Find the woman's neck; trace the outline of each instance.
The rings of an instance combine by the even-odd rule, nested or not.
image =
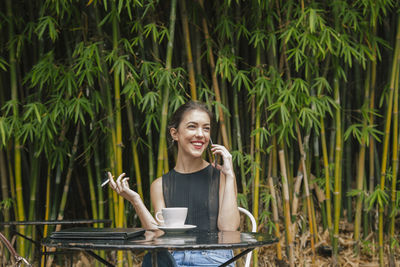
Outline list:
[[[206,167],[209,163],[201,158],[194,158],[182,157],[178,152],[177,161],[174,170],[181,173],[190,173],[198,171]]]

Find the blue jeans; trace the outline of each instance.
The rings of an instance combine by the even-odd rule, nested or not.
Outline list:
[[[213,267],[218,266],[224,263],[233,257],[233,250],[186,250],[184,251],[175,251],[171,252],[171,253],[175,260],[178,267],[197,266],[202,266]],[[234,262],[227,266],[234,267]]]
[[[157,262],[159,267],[177,267],[177,266],[174,259],[170,253],[167,250],[157,251]],[[147,253],[144,257],[142,264],[142,267],[152,267],[152,253]]]

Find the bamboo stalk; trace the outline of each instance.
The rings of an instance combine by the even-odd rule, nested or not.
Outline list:
[[[72,177],[73,167],[75,160],[76,153],[78,148],[78,144],[80,131],[80,125],[78,122],[77,128],[75,134],[73,145],[71,151],[66,178],[64,185],[63,192],[61,199],[59,210],[57,217],[57,220],[63,220],[64,216],[64,211],[66,206],[71,179]],[[46,266],[48,267],[52,266],[53,261],[53,257],[49,257]],[[56,225],[55,231],[57,231],[61,230],[61,225]],[[55,251],[55,248],[50,248],[49,252],[50,251]]]
[[[84,156],[85,157],[85,161],[87,176],[89,184],[89,191],[90,201],[91,205],[92,215],[94,219],[99,219],[97,207],[98,199],[97,201],[96,196],[93,175],[90,162],[90,153],[91,152],[87,151]],[[89,149],[88,139],[87,136],[86,130],[85,128],[82,132],[84,147],[88,149]],[[98,223],[93,226],[98,227]]]
[[[278,207],[277,205],[275,188],[272,175],[272,165],[273,157],[271,154],[269,158],[268,171],[268,183],[270,191],[270,193],[272,197],[271,203],[272,209],[273,219],[275,227],[275,235],[279,240],[281,235],[280,233],[279,220]],[[277,258],[280,262],[282,259],[282,252],[281,243],[277,241],[276,248],[277,254]]]
[[[103,188],[101,188],[102,179],[100,163],[97,149],[96,147],[93,151],[94,164],[95,168],[95,173],[97,188],[98,211],[98,218],[100,219],[104,219],[104,199]],[[100,228],[104,226],[104,224],[102,223],[98,225]]]
[[[315,238],[313,219],[311,203],[311,199],[309,189],[308,178],[306,164],[306,157],[302,141],[301,132],[300,134],[300,129],[297,119],[295,124],[296,128],[297,135],[299,148],[300,153],[302,170],[304,179],[304,183],[305,193],[307,204],[307,208],[309,220],[309,229],[311,238],[310,239],[311,243],[312,255],[312,262],[314,265],[315,261],[315,248],[314,246]]]
[[[21,147],[20,140],[16,134],[14,137],[14,171],[15,187],[16,197],[17,213],[16,215],[18,220],[23,221],[25,220],[25,212],[23,196],[23,186],[21,168],[22,168],[21,155]],[[10,78],[11,98],[14,102],[13,109],[13,119],[18,120],[19,113],[17,104],[18,102],[17,69],[16,55],[15,48],[12,44],[9,47],[9,68]],[[6,0],[6,12],[8,20],[8,28],[9,40],[13,40],[14,36],[13,13],[11,0]],[[25,257],[27,252],[25,249],[25,239],[21,237],[18,241],[19,248],[18,250],[22,257]],[[24,236],[26,227],[22,225],[18,227],[18,231]]]
[[[360,150],[358,158],[358,163],[356,183],[356,188],[360,193],[363,188],[364,178],[365,163],[366,145],[366,137],[362,136],[360,144]],[[360,246],[359,242],[362,211],[362,205],[363,201],[362,194],[358,193],[356,204],[356,210],[354,224],[354,231],[355,251],[358,255]],[[370,87],[369,89],[370,79],[370,68],[368,68],[367,73],[365,78],[364,99],[364,106],[369,106],[369,95]],[[363,128],[367,127],[367,119],[363,117]]]
[[[168,160],[165,158],[166,140],[167,119],[168,113],[169,88],[169,83],[163,86],[162,98],[161,117],[161,121],[159,142],[158,155],[157,160],[158,164],[157,171],[157,177],[162,176],[165,162],[163,162]],[[167,48],[166,63],[165,65],[167,70],[170,71],[172,66],[172,58],[174,39],[175,32],[176,10],[176,6],[177,0],[172,0],[171,5],[169,25],[169,36]]]
[[[4,150],[0,148],[0,174],[1,188],[1,192],[2,200],[5,201],[9,199],[10,198],[9,193],[9,188],[7,178],[8,178],[7,171],[7,166],[5,162]],[[5,208],[3,211],[4,220],[6,221],[10,221],[10,212],[8,208]],[[10,226],[6,225],[4,228],[4,234],[8,239],[9,237]]]
[[[260,175],[261,157],[260,136],[260,132],[257,132],[255,136],[255,158],[254,163],[255,161],[254,180],[253,202],[253,214],[255,218],[257,225],[259,224],[259,197],[260,179]],[[260,127],[260,120],[261,120],[260,116],[261,116],[259,108],[257,108],[256,115],[256,120],[255,129],[259,129]],[[254,266],[258,266],[258,260],[257,251],[255,251],[253,259],[253,264]]]
[[[33,156],[31,160],[31,171],[30,169],[31,177],[31,183],[29,184],[30,188],[29,206],[28,211],[28,220],[29,220],[33,221],[36,214],[35,209],[36,203],[37,205],[36,199],[37,201],[36,196],[39,188],[38,187],[38,180],[39,162],[39,158],[35,155],[31,155]],[[35,236],[36,232],[34,226],[28,226],[27,229],[27,236],[30,237],[34,240],[36,240]],[[27,246],[28,255],[26,256],[31,259],[33,253],[32,244],[28,243]],[[37,151],[36,147],[38,146],[35,144],[32,146],[34,147],[34,151]]]
[[[382,155],[381,171],[380,178],[380,188],[383,192],[385,190],[386,170],[387,159],[389,144],[391,124],[392,113],[393,105],[393,101],[395,86],[397,70],[398,63],[400,59],[400,17],[397,24],[397,30],[396,41],[393,58],[389,91],[388,103],[386,115],[385,127],[385,131]],[[379,207],[379,217],[378,221],[379,235],[379,263],[381,267],[385,266],[384,265],[384,242],[383,229],[384,225],[383,218],[384,208],[382,203]]]
[[[335,102],[337,106],[335,113],[336,138],[335,153],[335,160],[334,183],[334,193],[333,191],[334,199],[334,215],[333,240],[333,263],[335,267],[338,263],[338,249],[339,229],[339,225],[341,210],[341,198],[342,194],[341,183],[341,174],[342,142],[341,116],[340,102],[339,83],[337,73],[335,73],[334,84],[334,94]]]
[[[280,150],[279,151],[279,155],[280,165],[282,176],[282,188],[284,200],[283,209],[284,207],[284,218],[286,237],[286,241],[289,253],[288,257],[289,259],[289,263],[290,267],[296,266],[294,264],[294,254],[293,237],[291,231],[291,217],[290,213],[289,194],[286,170],[286,167],[284,151],[282,149]]]
[[[398,111],[398,99],[399,95],[398,93],[399,87],[400,65],[400,58],[397,65],[397,72],[395,85],[394,92],[393,120],[393,133],[392,164],[392,176],[391,199],[391,208],[389,233],[390,249],[390,256],[389,258],[391,266],[395,266],[395,254],[392,243],[395,241],[395,220],[397,213],[396,205],[397,197],[397,189],[398,161],[399,163],[398,156],[399,149],[398,140],[399,140],[398,129],[399,114]]]
[[[108,140],[107,144],[108,152],[108,159],[110,170],[114,170],[115,156],[114,147],[113,145],[116,139],[113,124],[114,124],[112,102],[111,92],[110,79],[104,59],[104,54],[103,50],[99,46],[100,62],[102,71],[98,78],[99,88],[100,86],[100,91],[105,97],[105,108],[107,116],[107,122],[108,126],[111,130],[111,139],[108,135]],[[100,163],[98,151],[99,150],[95,149],[94,154],[96,169],[96,174],[97,184],[100,185],[102,182],[102,176],[100,172]],[[99,211],[99,218],[104,219],[104,202],[103,189],[99,186],[98,187]],[[96,25],[97,32],[100,37],[105,38],[101,27],[99,15],[99,10],[97,6],[94,9]],[[109,218],[114,218],[114,201],[109,201]],[[109,199],[113,199],[111,196]]]
[[[115,172],[120,175],[123,171],[122,163],[123,165],[122,154],[123,145],[122,136],[121,109],[120,80],[119,73],[114,70],[114,107],[115,113],[114,117],[115,123],[115,141],[114,145],[115,157]],[[118,52],[119,29],[117,11],[116,7],[115,2],[112,2],[112,10],[113,14],[112,23],[112,36],[113,50]],[[116,223],[117,227],[124,227],[124,199],[120,196],[118,196],[116,219]],[[118,266],[122,266],[122,252],[118,250]]]
[[[233,119],[234,117],[234,123],[236,131],[236,135],[238,150],[242,156],[243,155],[244,155],[242,139],[240,121],[239,114],[238,93],[236,90],[233,93],[233,98],[234,114]],[[241,177],[242,190],[244,191],[242,192],[246,197],[248,193],[247,184],[245,172],[244,164],[243,162],[239,165]]]
[[[320,128],[321,148],[323,157],[323,161],[325,181],[325,198],[326,214],[326,218],[328,229],[331,239],[332,241],[333,229],[332,219],[331,196],[331,185],[329,163],[328,151],[327,147],[326,138],[325,122],[325,117],[321,116],[320,119],[320,124],[321,130]],[[325,66],[324,71],[323,77],[326,77],[330,61],[330,57],[329,57]]]
[[[143,196],[142,182],[140,168],[139,160],[139,156],[137,150],[137,141],[135,136],[134,127],[134,121],[132,108],[130,104],[130,101],[127,101],[127,106],[126,104],[127,110],[127,114],[129,127],[131,138],[131,144],[134,163],[134,167],[136,179],[137,192],[141,197],[141,199],[144,199]]]
[[[392,177],[391,200],[391,210],[393,211],[395,210],[396,196],[397,173],[399,160],[398,157],[399,146],[398,145],[398,136],[399,113],[398,108],[399,102],[398,104],[399,98],[398,100],[399,93],[398,95],[399,86],[400,64],[399,66],[400,61],[398,61],[397,74],[397,82],[395,82],[394,95],[393,119],[393,134],[392,165]],[[396,213],[391,215],[390,232],[390,238],[394,240],[395,230],[395,221]]]
[[[189,31],[189,27],[187,15],[186,4],[186,0],[179,0],[180,7],[182,20],[182,24],[184,37],[186,53],[187,57],[187,65],[189,77],[189,82],[191,95],[191,99],[193,100],[197,100],[196,84],[195,80],[195,76],[193,60],[191,48],[191,44]]]
[[[44,220],[49,220],[50,212],[50,202],[51,180],[51,167],[49,163],[47,170],[46,182],[45,205],[45,213]],[[47,237],[48,235],[48,224],[44,225],[43,236],[43,237]],[[41,263],[41,267],[44,267],[44,262],[45,264],[44,258],[45,260],[45,255],[42,255]],[[43,253],[45,250],[44,246],[41,248]]]
[[[215,62],[213,54],[211,42],[212,42],[208,29],[206,18],[203,15],[202,20],[203,31],[205,36],[205,40],[207,48],[207,54],[209,59],[210,71],[212,79],[212,83],[215,95],[215,99],[218,103],[222,103],[221,101],[221,97],[219,87],[215,70]],[[220,126],[223,143],[223,144],[228,150],[230,149],[227,132],[225,118],[222,108],[219,104],[218,106],[218,110]],[[199,4],[204,11],[204,5],[203,0],[199,0]]]
[[[374,152],[375,146],[375,140],[373,136],[369,134],[369,148],[368,152],[369,162],[368,171],[369,169],[368,178],[369,179],[366,189],[370,196],[373,192],[375,185],[375,156],[374,158],[375,150]],[[375,105],[375,98],[376,82],[376,78],[377,64],[375,59],[371,63],[371,77],[370,92],[370,96],[369,109],[374,111]],[[372,111],[369,116],[369,127],[373,128],[374,122],[375,115]],[[369,232],[367,228],[369,224],[364,221],[364,237],[366,237],[368,232]],[[377,47],[375,45],[373,49],[374,58],[376,59],[376,51]],[[368,214],[367,205],[364,209],[366,214]],[[374,34],[376,34],[376,27],[374,27]],[[364,216],[365,220],[369,218],[369,216]]]

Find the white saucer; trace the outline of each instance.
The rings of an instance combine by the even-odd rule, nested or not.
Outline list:
[[[169,233],[177,233],[184,232],[190,229],[196,228],[198,226],[194,225],[184,224],[186,225],[180,226],[158,226],[159,229]]]

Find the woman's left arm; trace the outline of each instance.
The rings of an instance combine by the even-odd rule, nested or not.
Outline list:
[[[220,181],[219,206],[218,225],[218,229],[222,231],[236,231],[239,227],[240,221],[240,217],[238,208],[237,203],[237,188],[235,175],[233,169],[232,156],[229,152],[224,146],[218,145],[212,145],[212,151],[214,155],[219,154],[223,159],[223,165],[216,164],[218,165],[214,166],[221,171]]]

